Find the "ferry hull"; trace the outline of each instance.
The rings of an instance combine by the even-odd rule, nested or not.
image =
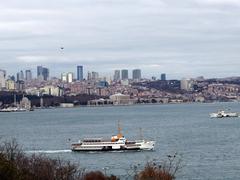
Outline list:
[[[95,147],[85,147],[77,146],[73,146],[72,149],[72,151],[121,151],[125,150],[123,151],[128,150],[141,150],[141,148],[137,146],[133,146],[129,147],[127,146],[123,146],[116,148],[111,147],[111,146]]]
[[[109,151],[107,152],[112,151],[137,151],[142,149],[139,148],[126,148],[122,149],[72,149],[73,152],[100,152],[101,151],[106,152]]]

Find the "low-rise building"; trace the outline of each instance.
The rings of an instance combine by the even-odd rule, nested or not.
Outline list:
[[[133,104],[133,102],[130,98],[130,95],[126,95],[119,93],[115,94],[110,96],[110,100],[112,100],[114,105],[124,105]]]

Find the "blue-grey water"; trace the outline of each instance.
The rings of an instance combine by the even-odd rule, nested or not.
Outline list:
[[[128,106],[106,107],[82,107],[67,109],[61,108],[36,110],[32,112],[10,113],[0,113],[0,136],[2,140],[7,139],[16,138],[18,142],[27,153],[37,152],[41,152],[51,157],[57,157],[77,163],[82,167],[91,170],[95,169],[102,170],[104,166],[108,174],[112,173],[120,175],[127,174],[133,165],[139,164],[143,165],[148,161],[153,159],[162,160],[166,160],[168,154],[173,154],[176,152],[182,156],[182,163],[183,167],[177,175],[177,179],[240,179],[240,118],[216,119],[209,118],[209,113],[214,112],[220,109],[230,109],[233,111],[240,112],[240,103],[213,103],[211,104],[177,104],[155,105]],[[143,128],[143,134],[145,139],[152,139],[156,141],[155,151],[127,152],[78,153],[69,151],[71,142],[78,141],[78,139],[86,137],[101,137],[108,138],[117,132],[117,123],[120,119],[125,137],[129,139],[139,139],[139,128]]]

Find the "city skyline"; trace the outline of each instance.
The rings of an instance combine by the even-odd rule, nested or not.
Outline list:
[[[67,81],[68,75],[71,74],[71,79],[80,81],[83,80],[88,80],[93,78],[91,77],[93,76],[97,76],[93,79],[102,79],[106,78],[109,80],[117,80],[132,79],[134,80],[139,79],[166,80],[170,80],[195,79],[203,78],[206,79],[212,79],[231,78],[235,78],[240,77],[240,75],[234,76],[224,76],[216,77],[218,76],[210,77],[209,77],[202,75],[192,77],[188,76],[173,78],[164,72],[158,72],[155,74],[150,74],[153,76],[147,75],[149,76],[142,76],[142,69],[135,69],[137,68],[129,69],[126,68],[122,69],[116,69],[110,73],[102,73],[88,69],[81,65],[77,65],[69,70],[59,72],[56,74],[52,75],[52,70],[45,66],[44,67],[42,65],[40,66],[36,66],[35,69],[31,69],[25,68],[18,70],[14,73],[12,74],[6,69],[0,69],[0,70],[4,71],[6,76],[5,78],[8,79],[28,81],[35,79],[40,79],[49,80],[53,78],[62,79],[67,79],[63,81]],[[44,77],[40,77],[38,71],[39,67],[44,69]],[[81,68],[80,73],[82,78],[78,79],[78,70],[79,66]],[[120,73],[117,76],[119,76],[117,79],[116,77],[116,73]],[[124,75],[126,71],[127,75]],[[91,74],[89,77],[89,73]],[[122,76],[127,76],[125,77]]]
[[[41,66],[36,66],[35,69],[37,70],[25,69],[21,70],[13,74],[9,74],[6,70],[1,70],[5,71],[6,77],[6,79],[10,78],[11,79],[16,79],[16,81],[22,80],[23,81],[29,81],[33,79],[48,80],[52,79],[50,78],[56,78],[61,79],[66,82],[69,77],[67,76],[71,73],[71,79],[74,79],[80,81],[85,79],[86,80],[102,78],[108,78],[113,80],[136,79],[134,80],[139,79],[137,80],[143,79],[147,79],[147,77],[142,77],[141,74],[142,73],[141,69],[116,69],[108,76],[104,76],[103,74],[99,74],[99,72],[87,70],[81,65],[77,65],[76,67],[76,71],[58,72],[61,74],[58,76],[52,76],[50,75],[51,69]],[[158,79],[162,79],[162,74],[158,73],[150,78],[154,77]],[[116,72],[118,73],[116,78]],[[82,73],[85,71],[87,73]],[[40,76],[45,76],[43,77]]]
[[[60,72],[76,71],[72,68],[81,63],[87,69],[111,75],[115,69],[142,69],[142,77],[150,77],[160,72],[166,72],[170,79],[185,77],[195,77],[203,75],[207,77],[216,77],[239,76],[240,56],[238,50],[240,45],[238,33],[240,29],[240,23],[237,17],[240,15],[240,1],[236,0],[188,0],[182,1],[172,0],[168,1],[164,0],[154,1],[149,0],[133,1],[122,0],[118,2],[107,0],[100,2],[95,0],[86,2],[82,0],[76,2],[63,0],[59,1],[54,0],[50,2],[44,0],[38,3],[29,0],[15,1],[0,3],[0,33],[1,69],[6,69],[10,75],[24,69],[35,70],[35,66],[42,65],[52,69],[51,76],[60,76]]]

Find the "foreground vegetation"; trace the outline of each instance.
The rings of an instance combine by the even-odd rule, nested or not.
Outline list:
[[[109,176],[100,171],[94,171],[88,172],[84,170],[79,168],[78,166],[67,161],[63,161],[59,159],[52,159],[48,157],[41,155],[37,155],[27,156],[21,149],[14,139],[10,142],[3,142],[0,146],[0,179],[3,180],[116,180],[121,179],[116,176],[112,175]],[[132,179],[139,180],[171,180],[175,179],[176,174],[181,167],[181,159],[178,158],[176,154],[172,156],[168,156],[167,160],[160,164],[153,161],[146,164],[144,168],[140,170],[136,165],[132,169],[132,174],[128,174],[129,176],[128,178],[132,177]]]

